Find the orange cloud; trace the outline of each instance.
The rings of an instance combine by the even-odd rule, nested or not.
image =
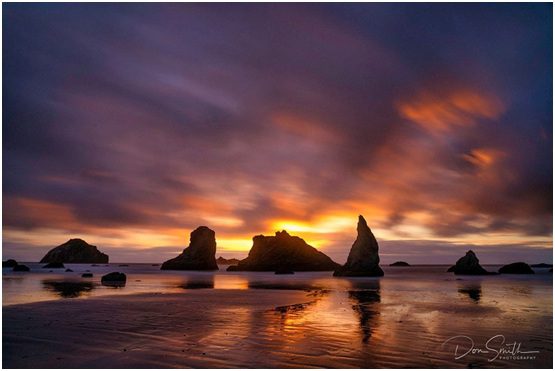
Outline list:
[[[504,112],[505,108],[500,99],[492,95],[487,94],[465,89],[466,90],[458,90],[445,95],[435,94],[427,92],[422,93],[417,97],[404,102],[399,103],[397,107],[401,117],[411,121],[432,132],[444,132],[454,127],[461,127],[472,126],[480,119],[496,119]]]
[[[44,228],[53,227],[57,227],[64,224],[68,229],[78,225],[71,209],[65,205],[29,198],[17,197],[19,198],[8,198],[4,200],[4,205],[5,210],[10,210],[10,213],[5,214],[5,225],[13,224],[18,226],[21,222],[29,228],[40,227]]]
[[[468,154],[463,155],[464,159],[476,166],[483,169],[491,166],[498,162],[502,158],[506,155],[504,152],[499,150],[488,148],[478,148],[474,149]]]

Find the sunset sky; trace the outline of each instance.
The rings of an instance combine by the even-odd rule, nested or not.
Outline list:
[[[160,262],[178,254],[188,243],[190,231],[202,224],[216,230],[218,256],[245,257],[255,235],[286,229],[343,264],[355,238],[358,214],[364,215],[379,241],[382,262],[451,263],[472,247],[484,263],[524,262],[552,261],[553,114],[552,109],[552,4],[411,4],[302,5],[180,4],[117,4],[3,4],[3,202],[3,257],[37,262],[47,250],[73,237],[82,237],[118,262]]]

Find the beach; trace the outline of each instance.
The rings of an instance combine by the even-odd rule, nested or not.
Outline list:
[[[382,278],[333,278],[329,272],[310,272],[278,277],[272,273],[188,272],[160,272],[156,266],[132,264],[126,267],[74,265],[74,270],[127,271],[129,281],[125,287],[116,289],[100,286],[98,273],[90,282],[76,277],[78,273],[3,273],[3,366],[10,368],[177,368],[181,367],[212,368],[294,368],[317,367],[346,368],[421,367],[481,367],[550,368],[552,361],[552,276],[546,268],[531,276],[457,277],[445,272],[445,266],[385,267],[386,276]],[[475,353],[455,359],[455,345],[459,345],[459,356],[469,347],[469,337],[476,348],[486,349],[485,344],[491,337],[489,354]],[[16,290],[37,287],[43,295],[16,296]],[[520,343],[520,354],[507,355],[505,343]]]

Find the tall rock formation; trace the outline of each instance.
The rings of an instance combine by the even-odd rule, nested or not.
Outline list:
[[[378,251],[379,249],[378,244],[366,221],[362,215],[360,215],[358,220],[357,229],[357,237],[351,248],[346,264],[335,271],[334,276],[369,276],[371,277],[382,276],[385,274],[379,265],[380,261]]]
[[[266,236],[260,235],[253,237],[253,245],[247,257],[234,266],[230,266],[227,271],[270,271],[279,272],[286,271],[290,272],[301,271],[332,271],[340,266],[332,260],[328,256],[309,245],[299,237],[289,235],[285,230],[280,232],[276,232],[275,236]]]
[[[69,241],[52,249],[41,259],[40,263],[108,263],[109,259],[109,256],[99,251],[96,246],[90,245],[81,239],[70,239]]]
[[[183,250],[183,253],[178,256],[163,263],[161,267],[162,270],[217,270],[219,269],[215,259],[216,247],[215,232],[206,226],[200,226],[191,233],[189,246]]]
[[[456,264],[448,269],[448,272],[453,272],[457,275],[487,275],[492,273],[488,272],[479,264],[479,260],[473,251],[469,250],[464,256],[457,260]]]

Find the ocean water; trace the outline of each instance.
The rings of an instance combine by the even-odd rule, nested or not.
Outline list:
[[[86,303],[89,298],[141,294],[176,294],[185,301],[189,298],[197,303],[205,297],[212,321],[216,318],[227,325],[217,329],[208,324],[211,336],[201,336],[195,341],[207,349],[225,350],[225,364],[206,362],[194,366],[279,367],[475,367],[552,368],[552,321],[552,274],[548,269],[535,269],[536,275],[458,276],[446,272],[448,266],[383,267],[386,275],[380,278],[333,278],[331,272],[309,272],[292,275],[276,275],[264,272],[225,272],[225,265],[219,272],[196,272],[162,271],[152,264],[65,265],[75,271],[66,273],[63,269],[42,269],[40,264],[30,263],[31,273],[16,273],[3,268],[3,309],[27,308],[24,304],[49,301]],[[228,306],[244,292],[263,298],[285,292],[302,292],[302,300],[292,305],[277,306],[256,311],[246,304],[238,308]],[[118,271],[128,274],[125,287],[107,287],[100,283],[101,274]],[[226,335],[240,333],[242,342],[225,343]],[[93,279],[80,278],[85,271],[93,273]],[[168,328],[163,335],[169,339],[176,335]],[[500,266],[484,266],[487,270],[496,271]],[[176,359],[174,366],[185,366]],[[203,315],[197,314],[200,327]],[[218,303],[218,295],[225,299]],[[253,353],[260,357],[253,361]],[[232,296],[219,293],[233,292]]]

